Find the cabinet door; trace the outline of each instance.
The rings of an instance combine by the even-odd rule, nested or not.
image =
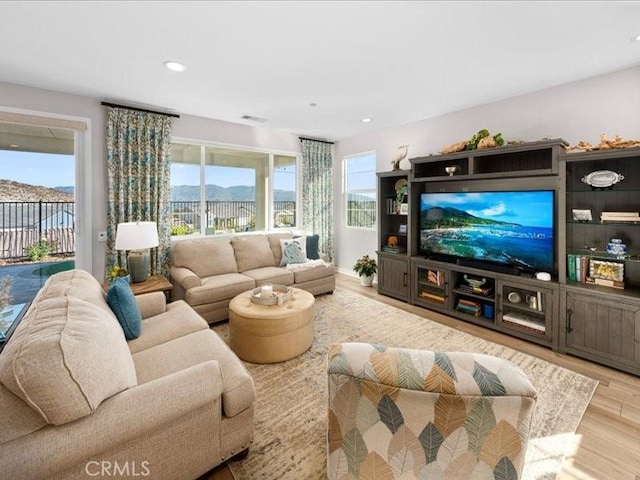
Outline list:
[[[448,291],[449,279],[449,271],[445,269],[428,265],[422,265],[414,264],[412,275],[412,281],[413,285],[412,294],[412,303],[421,306],[428,308],[435,308],[449,309],[449,295]]]
[[[497,322],[502,328],[525,338],[548,344],[552,343],[553,333],[553,321],[556,303],[557,290],[509,281],[501,280],[498,283],[498,309]]]
[[[640,304],[631,300],[625,302],[624,298],[611,299],[605,296],[600,296],[595,292],[588,295],[566,291],[566,305],[561,342],[561,350],[640,375]]]
[[[378,282],[378,289],[379,293],[384,294],[407,301],[409,297],[408,286],[409,286],[408,275],[408,259],[404,258],[395,258],[379,255]]]

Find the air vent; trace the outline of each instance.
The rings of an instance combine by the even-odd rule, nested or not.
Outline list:
[[[244,120],[248,120],[253,121],[259,123],[264,123],[268,121],[269,120],[249,115],[243,115],[241,118]]]

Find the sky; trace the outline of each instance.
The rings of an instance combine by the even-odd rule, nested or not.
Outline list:
[[[75,185],[74,175],[75,165],[73,155],[62,155],[0,150],[0,178],[29,184],[49,187],[70,186]],[[255,175],[252,169],[225,167],[207,167],[207,183],[214,184],[224,187],[243,185],[255,186]],[[199,185],[199,166],[180,164],[173,164],[171,168],[171,185]],[[287,167],[275,171],[274,183],[275,189],[288,190],[295,190],[295,168]]]
[[[71,186],[75,185],[74,175],[75,169],[75,160],[73,155],[65,155],[24,152],[0,150],[0,179],[6,179],[34,185],[39,185],[48,187]]]
[[[483,192],[423,194],[421,200],[422,207],[430,207],[437,206],[445,208],[450,207],[462,210],[474,216],[500,221],[516,223],[526,226],[553,228],[554,201],[553,191],[520,191],[516,192]]]

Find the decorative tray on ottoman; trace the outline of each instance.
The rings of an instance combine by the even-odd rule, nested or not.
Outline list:
[[[281,305],[292,298],[292,290],[290,287],[279,285],[272,285],[272,290],[271,294],[267,296],[263,296],[263,287],[254,288],[250,297],[252,302],[261,305]]]

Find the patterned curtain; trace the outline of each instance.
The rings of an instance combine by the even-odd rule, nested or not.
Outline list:
[[[167,275],[169,271],[170,225],[169,209],[170,187],[170,166],[171,118],[165,115],[135,111],[124,108],[108,107],[107,134],[107,156],[108,192],[106,265],[105,278],[113,265],[125,265],[124,252],[115,250],[115,236],[118,223],[130,221],[155,221],[158,226],[159,247],[150,250],[151,275],[161,273]]]
[[[306,139],[301,139],[302,150],[303,198],[303,228],[307,231],[319,235],[319,249],[333,259],[334,255],[333,208],[333,173],[332,144]]]

